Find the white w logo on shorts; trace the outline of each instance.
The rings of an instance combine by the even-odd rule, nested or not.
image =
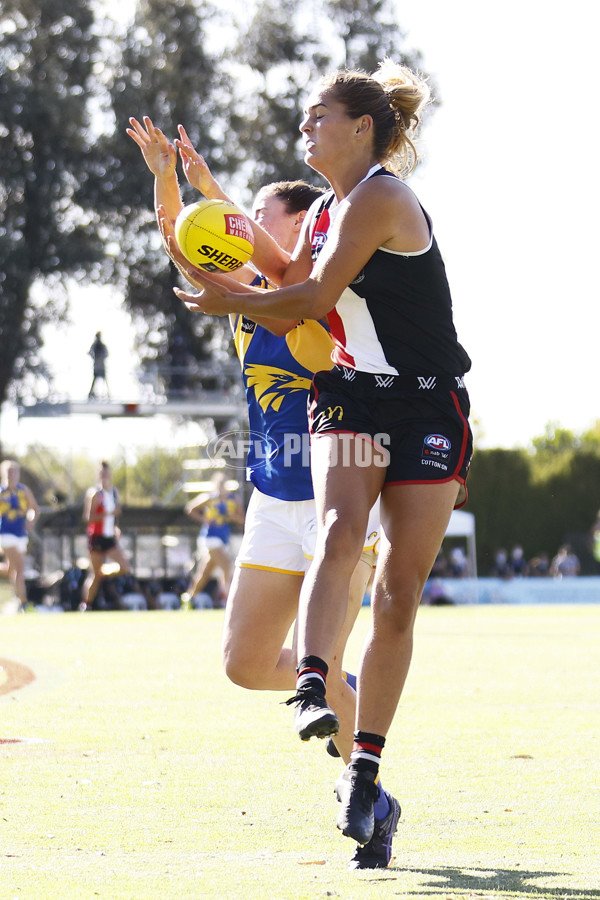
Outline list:
[[[427,378],[422,376],[418,376],[419,389],[423,389],[427,390],[435,388],[436,383],[436,376],[431,376]]]
[[[378,375],[375,375],[375,382],[377,387],[387,388],[393,385],[395,380],[393,375],[387,376],[386,377]]]

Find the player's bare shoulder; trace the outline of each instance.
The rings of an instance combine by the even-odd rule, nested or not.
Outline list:
[[[372,208],[376,207],[380,214],[385,214],[388,210],[392,213],[399,208],[409,209],[414,208],[419,209],[419,203],[413,191],[400,179],[392,175],[382,174],[361,181],[353,190],[348,198],[351,202]]]
[[[376,211],[388,234],[381,244],[384,248],[397,252],[415,252],[423,250],[430,242],[430,227],[419,201],[410,187],[400,179],[392,176],[382,175],[369,179],[358,186],[356,190],[363,189],[360,195],[361,205]]]
[[[420,210],[418,202],[413,206],[414,194],[398,179],[384,175],[370,178],[358,184],[340,204],[339,219],[339,228],[347,235],[359,231],[362,235],[362,241],[372,245],[371,252],[378,247],[383,246],[393,249],[404,249],[399,246],[391,247],[390,242],[404,241],[406,237],[403,233],[406,222],[414,219],[415,210]]]

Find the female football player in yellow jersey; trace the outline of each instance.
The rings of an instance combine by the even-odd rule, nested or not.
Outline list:
[[[223,574],[225,591],[229,591],[232,575],[232,564],[229,547],[232,525],[244,523],[244,512],[236,496],[227,489],[226,479],[223,472],[217,472],[213,477],[213,490],[199,495],[184,506],[188,516],[201,524],[201,528],[197,543],[199,558],[198,566],[193,578],[189,591],[191,598],[203,591],[216,569],[220,569]]]
[[[39,514],[38,504],[30,488],[20,482],[20,465],[12,460],[4,460],[0,467],[0,548],[4,554],[7,564],[9,578],[14,587],[19,609],[23,609],[27,601],[25,578],[25,559],[29,538],[29,534]]]

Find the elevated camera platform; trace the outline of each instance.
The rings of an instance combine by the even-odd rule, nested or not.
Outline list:
[[[246,403],[220,396],[214,398],[204,397],[197,399],[161,399],[156,402],[146,400],[133,402],[96,400],[78,401],[71,400],[54,402],[50,401],[40,402],[30,405],[19,405],[18,410],[19,417],[33,417],[44,418],[87,414],[98,415],[103,418],[122,417],[151,417],[156,415],[183,416],[221,420],[240,419],[245,421],[247,414]]]

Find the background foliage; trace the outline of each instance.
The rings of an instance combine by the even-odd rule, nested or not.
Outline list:
[[[171,361],[174,346],[197,361],[221,363],[232,353],[226,319],[193,317],[171,292],[178,276],[163,251],[154,222],[152,180],[134,143],[124,134],[130,116],[149,115],[172,138],[181,122],[215,171],[246,203],[259,186],[272,179],[308,177],[296,143],[302,95],[319,74],[345,64],[373,69],[386,52],[415,66],[421,61],[418,52],[408,49],[389,0],[305,0],[301,9],[290,0],[256,0],[248,26],[237,25],[225,7],[207,0],[137,0],[132,20],[118,27],[107,15],[107,5],[86,0],[6,0],[0,13],[0,146],[4,163],[0,175],[0,325],[4,345],[0,365],[0,405],[7,397],[31,400],[47,394],[48,369],[44,359],[40,328],[46,321],[67,321],[69,292],[76,282],[100,281],[117,287],[135,323],[141,360],[148,364]]]
[[[498,449],[476,451],[469,479],[469,497],[468,510],[476,516],[478,566],[480,575],[490,574],[496,550],[502,547],[509,551],[516,544],[521,544],[528,559],[545,552],[552,556],[562,544],[569,543],[580,558],[582,565],[582,574],[597,574],[591,551],[591,530],[600,509],[600,420],[593,429],[578,437],[568,430],[549,425],[544,436],[534,440],[531,451]]]
[[[101,60],[100,39],[86,0],[60,0],[48,5],[28,0],[6,0],[0,14],[0,218],[0,331],[3,339],[0,360],[0,404],[11,394],[35,395],[38,380],[47,376],[41,349],[41,326],[49,320],[63,321],[67,315],[65,284],[69,278],[91,281],[106,277],[105,252],[98,226],[98,216],[85,189],[89,176],[89,164],[94,155],[90,114],[95,99],[94,74]]]

